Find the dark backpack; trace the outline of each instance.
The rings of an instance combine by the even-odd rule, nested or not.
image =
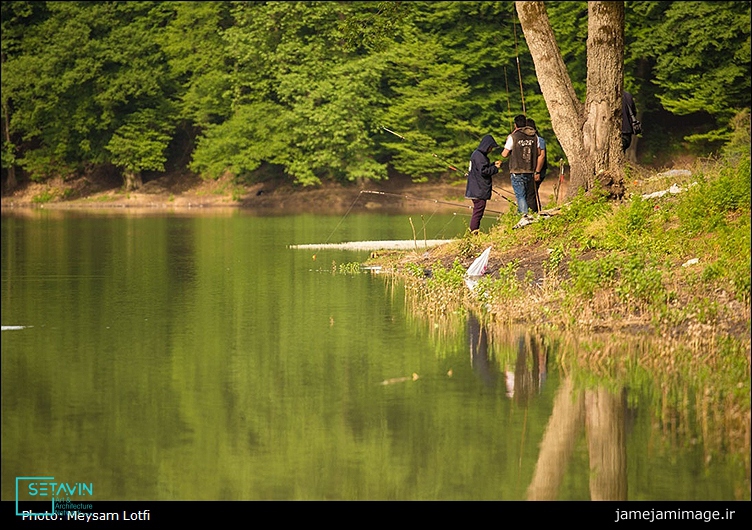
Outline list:
[[[634,135],[638,135],[642,134],[642,130],[641,123],[636,117],[633,112],[630,106],[627,106],[628,111],[631,124]]]

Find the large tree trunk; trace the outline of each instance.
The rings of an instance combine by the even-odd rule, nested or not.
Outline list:
[[[143,183],[140,171],[124,170],[124,186],[126,192],[138,190],[142,187]]]
[[[587,81],[587,96],[584,104],[578,100],[560,52],[543,3],[538,1],[516,1],[515,5],[527,44],[534,62],[537,78],[551,117],[554,132],[569,161],[570,175],[567,198],[572,198],[582,189],[591,190],[598,180],[610,195],[618,197],[623,196],[623,169],[624,157],[621,147],[621,95],[623,86],[624,2],[588,2]]]

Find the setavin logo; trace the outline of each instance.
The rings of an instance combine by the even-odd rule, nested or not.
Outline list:
[[[57,481],[53,476],[37,476],[33,477],[16,477],[15,490],[15,515],[20,516],[47,516],[58,513],[63,505],[70,504],[72,500],[93,496],[93,483],[75,482],[67,482]],[[51,502],[51,510],[39,513],[35,513],[24,505],[29,502],[34,502],[34,506],[39,507],[38,501]]]

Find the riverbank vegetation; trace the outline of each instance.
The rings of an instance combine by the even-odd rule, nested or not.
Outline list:
[[[425,252],[378,253],[368,263],[382,266],[384,271],[406,279],[417,313],[440,319],[457,312],[475,311],[490,322],[504,325],[519,323],[572,332],[607,332],[669,338],[693,345],[708,358],[733,352],[742,373],[749,374],[750,338],[750,178],[749,132],[741,154],[698,162],[690,172],[632,173],[624,201],[607,201],[599,192],[578,195],[575,199],[523,228],[514,228],[520,218],[515,212],[504,213],[487,232],[465,234],[461,239]],[[467,266],[489,246],[492,250],[486,272],[471,289],[465,284]]]
[[[730,144],[724,158],[699,161],[690,171],[648,172],[631,167],[626,197],[620,202],[606,201],[600,193],[579,194],[575,200],[558,208],[549,204],[550,215],[521,228],[514,228],[521,217],[513,212],[501,215],[491,228],[427,251],[380,252],[371,256],[366,265],[379,266],[388,276],[405,282],[407,301],[415,318],[426,320],[439,337],[443,333],[464,333],[467,317],[474,314],[486,329],[488,345],[499,345],[493,357],[502,370],[519,370],[520,353],[503,347],[516,344],[520,337],[537,345],[539,351],[571,352],[556,359],[557,367],[576,380],[574,386],[580,390],[607,386],[618,396],[626,389],[627,400],[638,394],[638,387],[656,389],[645,394],[658,412],[653,421],[662,444],[699,444],[707,462],[728,452],[738,459],[741,479],[737,498],[749,498],[750,382],[750,202],[749,122],[738,144]],[[485,274],[473,285],[465,283],[468,266],[490,245],[492,249]],[[688,425],[700,426],[701,439],[687,437]]]

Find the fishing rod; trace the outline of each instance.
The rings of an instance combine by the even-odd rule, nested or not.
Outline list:
[[[456,166],[443,159],[436,154],[435,153],[431,153],[432,156],[446,165],[453,171],[460,171],[460,169]],[[396,136],[404,141],[410,141],[403,136],[399,134],[394,131],[389,129],[384,126],[381,126],[384,130]]]
[[[403,136],[389,129],[384,126],[381,128],[392,134],[398,137],[403,140],[405,140],[407,139]]]
[[[432,153],[432,156],[444,163],[451,170],[459,172],[460,170],[454,165],[448,162],[440,157],[434,153]],[[396,132],[389,129],[384,126],[381,126],[384,130],[398,137],[404,141],[408,141],[405,137]],[[516,208],[517,204],[516,203],[492,188],[492,191],[515,206]],[[502,188],[501,188],[503,192],[510,193]],[[467,177],[467,172],[465,172],[464,176]]]
[[[436,154],[432,153],[433,158],[434,157],[438,160],[442,162],[448,166],[448,168],[454,171],[460,171],[458,168],[439,157]]]
[[[514,130],[514,124],[512,116],[510,98],[508,83],[507,72],[506,66],[504,66],[504,71],[505,81],[507,100],[507,106],[508,114],[510,117],[511,122],[510,124],[510,128]]]
[[[386,196],[394,196],[410,200],[423,201],[429,201],[438,204],[450,205],[455,207],[472,209],[473,207],[469,205],[450,202],[411,196],[388,192],[373,190],[361,190],[350,205],[346,212],[326,239],[325,244],[327,244],[333,235],[351,211],[363,193],[365,193]],[[485,211],[502,215],[504,212],[488,209]],[[314,253],[311,258],[315,261],[317,255]],[[446,228],[446,224],[442,229]]]
[[[412,196],[408,195],[372,190],[361,190],[360,194],[365,193],[387,196],[393,196],[403,198],[409,200],[424,201],[453,206],[467,209],[471,209],[474,207],[469,205],[451,202]],[[487,208],[485,211],[499,214],[503,214],[504,212],[493,210]]]
[[[526,115],[526,110],[521,72],[517,42],[516,23],[513,17],[513,24],[515,47],[516,62],[520,87],[523,115],[527,116]]]
[[[517,207],[517,204],[509,198],[504,195],[503,195],[494,189],[492,187],[492,192],[495,193],[516,207]],[[507,191],[502,188],[501,187],[502,191]],[[510,192],[505,192],[508,193]]]
[[[515,48],[515,55],[520,89],[522,108],[522,114],[527,116],[526,109],[522,77],[521,72],[518,48],[517,40],[516,25],[515,19],[513,17],[513,25]],[[538,190],[538,186],[534,180],[532,184],[534,188],[536,203],[538,211],[541,212],[541,204]],[[509,97],[508,84],[507,86],[507,97]],[[506,76],[506,69],[505,74]]]

